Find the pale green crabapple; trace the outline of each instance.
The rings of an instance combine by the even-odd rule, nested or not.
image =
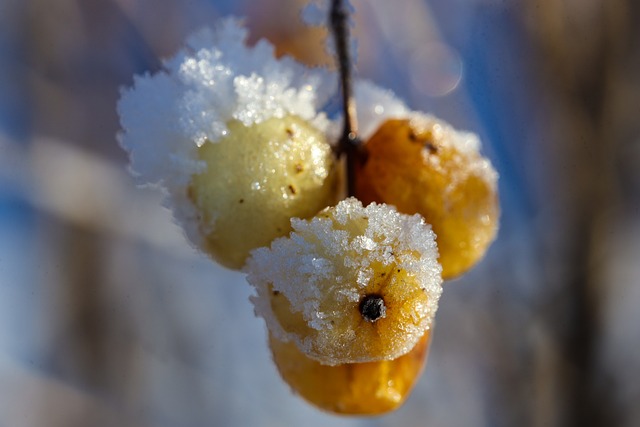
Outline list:
[[[167,192],[167,203],[193,243],[223,265],[235,269],[241,269],[251,249],[269,244],[274,238],[288,234],[292,217],[307,218],[337,201],[336,164],[325,134],[330,123],[319,109],[335,89],[335,78],[322,69],[310,70],[288,58],[274,59],[272,46],[263,40],[250,49],[245,43],[248,32],[236,21],[229,18],[213,30],[204,30],[188,39],[186,48],[164,64],[167,69],[152,76],[136,77],[133,88],[124,92],[118,106],[124,132],[120,136],[121,145],[130,153],[132,171],[142,183],[157,184]]]

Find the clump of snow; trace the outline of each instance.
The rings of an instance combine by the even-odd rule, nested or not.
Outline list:
[[[328,365],[394,359],[410,351],[431,324],[441,292],[441,268],[437,261],[438,255],[434,233],[419,215],[410,216],[398,213],[392,206],[374,204],[364,207],[357,199],[349,198],[322,212],[311,220],[292,219],[293,231],[289,237],[274,240],[270,246],[254,250],[246,265],[247,279],[257,290],[252,299],[257,314],[265,319],[269,331],[280,341],[293,341],[307,356]],[[359,311],[359,302],[371,294],[384,296],[387,315],[373,323],[364,321]]]
[[[411,114],[411,110],[390,90],[382,88],[367,80],[357,80],[354,85],[354,93],[357,109],[357,118],[360,135],[363,140],[369,139],[373,134],[382,124],[385,120],[396,118],[408,118]]]
[[[247,31],[236,18],[222,20],[214,29],[204,29],[189,38],[185,47],[172,58],[164,62],[164,70],[152,75],[135,76],[133,87],[122,90],[118,111],[123,130],[118,137],[121,145],[130,155],[131,171],[141,184],[158,185],[168,193],[167,205],[174,207],[174,214],[192,240],[198,243],[198,232],[190,222],[196,214],[185,199],[185,190],[192,176],[202,172],[207,166],[196,156],[196,148],[205,143],[215,143],[228,133],[227,123],[235,119],[248,126],[275,117],[294,115],[308,121],[323,133],[330,124],[321,110],[336,89],[336,77],[324,69],[310,69],[287,57],[275,59],[273,46],[263,40],[251,48],[246,45]]]

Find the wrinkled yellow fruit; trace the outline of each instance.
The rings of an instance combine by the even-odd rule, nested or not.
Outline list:
[[[269,244],[275,238],[290,233],[290,217],[308,218],[335,202],[337,189],[334,157],[324,135],[307,122],[295,116],[287,116],[283,118],[273,118],[247,127],[238,121],[228,122],[228,135],[215,143],[207,142],[198,149],[198,156],[206,165],[206,171],[193,177],[188,189],[188,196],[196,208],[199,231],[204,238],[203,247],[218,263],[233,269],[241,269],[251,249]]]
[[[479,261],[496,235],[498,227],[499,209],[496,185],[497,175],[490,162],[479,154],[479,142],[475,136],[455,131],[449,126],[428,116],[417,116],[410,119],[386,120],[364,146],[364,159],[357,172],[356,179],[357,196],[365,203],[375,202],[395,205],[400,212],[411,214],[420,213],[433,228],[436,235],[444,279],[450,279],[463,273]]]
[[[264,318],[271,333],[281,341],[292,341],[308,357],[326,365],[335,365],[397,359],[412,349],[430,326],[436,311],[442,283],[433,233],[420,217],[401,214],[389,206],[373,204],[365,208],[355,199],[351,198],[321,212],[310,221],[292,220],[294,229],[289,237],[276,239],[269,248],[260,248],[253,252],[247,264],[248,280],[257,289],[257,295],[252,298],[257,314]]]
[[[270,346],[274,361],[282,377],[296,393],[312,404],[324,410],[340,414],[363,415],[379,415],[395,410],[405,401],[421,374],[425,365],[430,341],[430,331],[426,331],[415,347],[408,353],[393,360],[362,363],[343,364],[334,366],[323,365],[307,357],[291,342],[282,342],[270,335]]]

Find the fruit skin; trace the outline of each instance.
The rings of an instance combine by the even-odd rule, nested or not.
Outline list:
[[[325,411],[347,415],[379,415],[398,409],[408,396],[419,378],[425,366],[432,332],[428,329],[415,347],[408,353],[394,360],[344,364],[333,366],[324,365],[307,357],[291,342],[281,342],[270,334],[269,341],[274,361],[283,379],[293,390],[310,403]]]
[[[295,116],[287,116],[283,118],[272,118],[248,127],[237,121],[227,123],[228,135],[215,143],[207,142],[198,149],[198,156],[206,165],[206,171],[193,176],[186,194],[196,208],[199,231],[204,238],[203,249],[222,265],[232,269],[241,269],[251,249],[267,245],[274,239],[290,233],[290,217],[308,218],[335,202],[337,190],[336,167],[331,149],[323,135],[307,122]]]
[[[489,161],[483,158],[473,146],[477,141],[468,134],[458,133],[449,126],[428,116],[416,116],[411,118],[386,120],[364,145],[363,160],[356,171],[356,196],[366,204],[373,202],[394,204],[401,213],[422,215],[436,233],[443,279],[451,279],[465,272],[480,260],[497,234],[499,214],[499,205],[496,187],[497,176]]]

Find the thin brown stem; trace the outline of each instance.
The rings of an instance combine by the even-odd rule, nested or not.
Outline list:
[[[349,13],[345,0],[332,0],[330,15],[330,26],[335,40],[336,54],[339,69],[342,94],[344,125],[342,134],[339,144],[338,153],[346,153],[347,169],[347,192],[349,196],[355,195],[355,171],[361,142],[358,136],[356,107],[352,85],[352,66],[349,48],[349,27],[348,23]]]

